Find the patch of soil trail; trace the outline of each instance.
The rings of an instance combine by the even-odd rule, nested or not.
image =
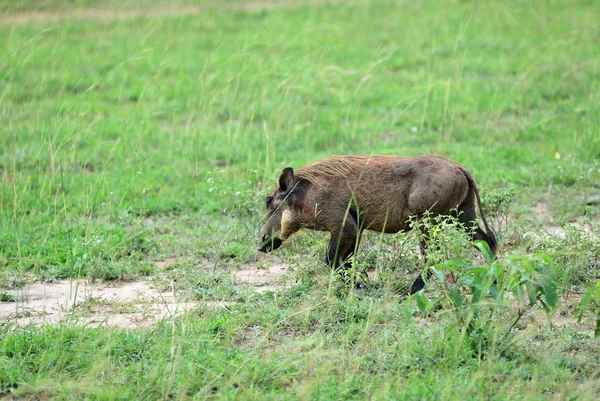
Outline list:
[[[541,202],[536,202],[531,208],[532,211],[537,218],[538,220],[543,221],[548,220],[552,220],[553,218],[552,214],[549,208],[545,203]]]
[[[59,12],[53,11],[44,11],[22,12],[7,14],[0,18],[0,22],[8,24],[21,24],[31,22],[54,22],[71,19],[88,19],[111,20],[140,17],[150,17],[157,16],[161,17],[174,16],[181,16],[191,14],[196,14],[200,12],[200,8],[196,6],[181,6],[177,7],[142,9],[134,9],[116,10],[107,8],[93,9],[82,9]]]
[[[50,283],[34,283],[19,289],[4,291],[10,296],[14,297],[17,302],[0,302],[0,324],[13,323],[20,327],[32,324],[56,323],[69,318],[80,324],[85,324],[134,328],[153,324],[166,317],[174,316],[198,306],[198,302],[178,302],[173,293],[158,291],[145,281],[135,281],[115,283],[93,282],[86,280],[60,280]]]
[[[142,17],[174,17],[198,14],[205,10],[215,9],[215,6],[207,6],[202,8],[195,5],[178,5],[180,6],[144,8],[121,9],[99,8],[64,10],[66,11],[37,11],[6,13],[5,15],[0,16],[0,23],[9,24],[22,24],[32,22],[56,22],[71,19],[87,19],[112,20]],[[241,10],[256,11],[267,10],[305,5],[316,6],[330,4],[337,4],[342,3],[347,0],[313,0],[305,1],[294,0],[288,1],[242,2],[236,5],[219,5],[218,10]]]
[[[562,296],[556,309],[554,310],[550,319],[554,328],[558,330],[569,329],[579,334],[590,337],[594,337],[595,319],[594,313],[589,312],[584,314],[581,322],[579,322],[577,309],[581,302],[583,294],[579,293],[567,293]],[[534,333],[541,327],[547,327],[548,323],[548,316],[542,308],[536,306],[527,310],[524,312],[522,322],[518,325],[525,334],[533,332]]]
[[[577,221],[567,223],[563,225],[559,224],[554,218],[550,208],[544,202],[538,202],[530,208],[539,222],[543,223],[543,228],[549,235],[565,239],[566,237],[565,227],[574,227],[584,231],[589,234],[594,235],[594,232],[591,226],[581,219]],[[598,216],[592,220],[592,224],[600,224],[600,219]]]
[[[259,267],[257,264],[250,264],[242,265],[235,275],[235,282],[236,286],[241,286],[254,288],[257,292],[274,291],[285,288],[289,288],[292,284],[287,275],[289,270],[286,265],[280,262],[275,262],[266,268]]]

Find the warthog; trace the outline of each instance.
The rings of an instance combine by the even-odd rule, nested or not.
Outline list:
[[[408,219],[414,216],[419,219],[426,214],[455,216],[466,227],[471,229],[472,238],[486,241],[492,252],[496,252],[497,242],[482,213],[479,195],[474,179],[464,167],[450,160],[437,156],[404,157],[359,155],[361,156],[332,156],[305,166],[295,171],[290,167],[284,168],[278,179],[278,186],[266,197],[266,220],[261,235],[260,251],[267,252],[279,248],[288,237],[302,228],[329,232],[331,236],[326,256],[326,263],[338,271],[351,267],[349,259],[357,248],[363,229],[387,233],[393,233],[410,230]],[[424,281],[420,273],[411,287],[411,294],[424,288]],[[476,207],[477,203],[485,231],[477,224]],[[421,241],[421,251],[425,257],[425,241]]]

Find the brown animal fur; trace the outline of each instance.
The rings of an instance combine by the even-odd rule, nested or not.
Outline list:
[[[412,215],[420,219],[426,211],[434,215],[457,215],[452,209],[458,210],[458,218],[465,226],[474,228],[473,239],[485,240],[495,254],[497,244],[495,237],[479,208],[486,231],[480,228],[476,220],[476,203],[480,203],[476,184],[469,172],[459,164],[438,156],[403,157],[362,155],[358,156],[332,156],[300,168],[294,172],[292,168],[284,169],[279,178],[279,184],[267,198],[267,220],[263,228],[261,251],[267,252],[280,246],[282,241],[301,228],[307,228],[331,233],[326,262],[337,269],[343,261],[345,267],[349,267],[348,259],[357,247],[362,231],[366,229],[380,232],[391,233],[409,230],[408,220]],[[419,276],[410,290],[414,293],[424,287],[423,279]],[[424,254],[425,243],[421,243],[421,247]]]

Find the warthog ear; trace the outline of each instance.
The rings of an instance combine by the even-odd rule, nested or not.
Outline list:
[[[287,167],[282,170],[278,180],[279,184],[279,190],[283,192],[286,192],[294,187],[295,181],[293,169],[291,167]]]

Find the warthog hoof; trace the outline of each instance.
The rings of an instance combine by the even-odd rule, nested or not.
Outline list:
[[[410,295],[414,294],[419,291],[420,291],[424,288],[425,284],[425,283],[422,277],[420,275],[413,283],[411,286],[410,291]]]
[[[265,236],[262,240],[260,249],[258,250],[261,252],[267,253],[273,250],[277,249],[282,245],[282,241],[278,238],[276,237],[272,239]]]

